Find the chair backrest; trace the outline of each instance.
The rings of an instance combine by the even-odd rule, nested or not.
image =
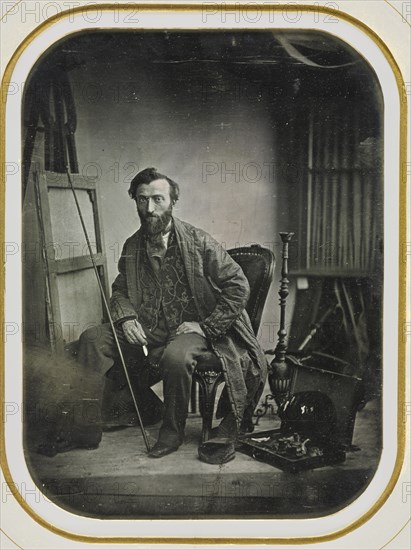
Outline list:
[[[250,287],[250,296],[246,308],[248,314],[255,334],[257,334],[260,324],[263,310],[272,280],[275,262],[273,251],[256,244],[249,246],[227,250],[231,257],[239,264],[248,280]]]

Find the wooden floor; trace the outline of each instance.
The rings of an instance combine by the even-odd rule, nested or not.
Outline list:
[[[378,426],[379,406],[376,400],[368,403],[357,415],[353,442],[361,451],[348,453],[345,463],[296,474],[287,473],[237,452],[235,460],[220,466],[208,465],[198,460],[197,447],[201,430],[201,417],[192,413],[187,421],[186,441],[178,451],[161,459],[148,459],[139,428],[133,427],[114,432],[105,432],[99,448],[93,451],[75,450],[50,458],[27,451],[27,462],[34,479],[51,500],[74,513],[91,516],[119,518],[176,517],[202,518],[222,517],[308,517],[326,515],[344,507],[362,492],[371,479],[378,463],[381,445]],[[272,416],[265,416],[257,430],[276,428],[279,422]],[[151,445],[156,441],[159,425],[147,428]]]

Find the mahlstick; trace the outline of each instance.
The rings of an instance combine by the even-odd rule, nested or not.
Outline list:
[[[68,166],[66,166],[66,171],[77,209],[87,244],[91,260],[105,308],[109,321],[124,372],[131,395],[141,429],[147,452],[150,452],[150,447],[146,433],[143,424],[136,398],[132,387],[127,368],[118,337],[114,325],[108,304],[100,278],[94,256],[87,231],[81,211],[73,184]]]

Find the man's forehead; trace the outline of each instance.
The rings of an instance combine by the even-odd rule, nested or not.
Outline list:
[[[169,193],[169,184],[167,180],[162,178],[160,179],[154,180],[148,184],[141,184],[138,186],[137,193],[139,195],[151,195],[156,193],[167,194]]]

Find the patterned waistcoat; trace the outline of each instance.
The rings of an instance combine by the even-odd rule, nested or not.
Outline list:
[[[180,250],[177,244],[174,232],[171,230],[167,250],[160,268],[154,270],[154,262],[149,260],[148,253],[144,254],[138,279],[142,290],[142,303],[138,313],[140,322],[152,332],[157,327],[161,314],[165,319],[167,327],[170,332],[176,330],[179,325],[184,322],[200,320],[188,282]]]

